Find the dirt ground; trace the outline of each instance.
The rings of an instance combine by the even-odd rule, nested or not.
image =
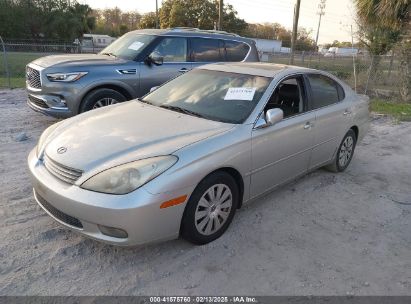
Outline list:
[[[397,124],[386,118],[374,119],[369,133],[357,149],[353,160],[346,172],[338,174],[318,170],[244,207],[237,213],[231,226],[221,238],[205,246],[194,246],[182,240],[178,240],[137,248],[122,248],[106,245],[83,237],[62,227],[43,212],[33,199],[26,161],[27,154],[35,145],[41,132],[56,120],[31,111],[25,104],[24,90],[0,91],[0,295],[232,295],[236,294],[255,295],[411,295],[411,123]],[[23,131],[29,137],[24,139]]]

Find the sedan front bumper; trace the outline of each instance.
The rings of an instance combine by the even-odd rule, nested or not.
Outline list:
[[[130,246],[178,238],[180,225],[186,202],[168,208],[160,209],[160,205],[164,202],[185,195],[189,196],[193,190],[193,187],[157,194],[152,194],[142,187],[126,195],[114,195],[94,192],[63,182],[49,173],[41,160],[37,158],[35,149],[29,154],[28,162],[33,184],[35,198],[38,204],[52,217],[61,224],[75,231],[97,240],[116,245]],[[115,237],[107,235],[107,230],[126,231],[126,237]]]

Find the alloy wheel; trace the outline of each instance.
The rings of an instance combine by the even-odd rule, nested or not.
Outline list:
[[[345,167],[350,160],[354,147],[354,139],[350,136],[346,137],[346,138],[341,146],[339,153],[339,166],[343,168],[344,167]]]
[[[93,109],[95,109],[110,105],[115,104],[118,102],[116,99],[112,98],[103,98],[99,100],[94,104]]]

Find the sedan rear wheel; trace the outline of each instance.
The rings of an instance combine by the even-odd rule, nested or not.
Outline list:
[[[236,183],[232,176],[224,172],[216,172],[203,180],[196,188],[191,196],[184,213],[181,228],[181,235],[190,242],[197,244],[205,244],[214,240],[221,236],[228,227],[231,222],[237,208],[239,199],[239,191]]]
[[[331,164],[326,167],[328,170],[335,172],[342,172],[347,168],[351,161],[353,156],[356,143],[356,136],[354,131],[351,128],[346,134],[343,139],[339,147],[335,158]]]

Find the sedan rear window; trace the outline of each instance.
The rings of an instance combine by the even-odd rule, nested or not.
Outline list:
[[[143,101],[157,106],[213,120],[229,123],[239,124],[245,121],[251,113],[261,98],[272,79],[267,77],[252,75],[206,70],[194,70],[176,78],[150,93],[143,98]]]
[[[331,105],[338,102],[344,98],[344,94],[343,90],[340,85],[330,78],[323,75],[317,74],[310,74],[306,76],[308,77],[312,93],[313,105],[314,109],[320,108],[326,106]]]

